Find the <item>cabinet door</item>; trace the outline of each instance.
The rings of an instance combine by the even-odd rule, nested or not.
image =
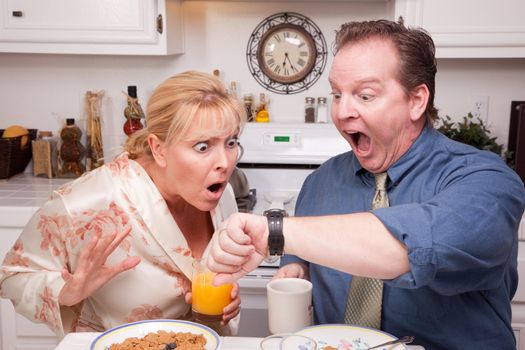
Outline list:
[[[428,31],[436,43],[436,57],[525,57],[525,23],[522,18],[525,11],[525,1],[519,0],[501,0],[497,1],[489,0],[396,0],[396,16],[403,16],[406,24],[413,26],[422,27]]]
[[[33,323],[15,312],[14,308],[10,300],[4,299],[0,299],[0,349],[5,350],[51,350],[55,348],[58,343],[58,339],[52,331],[45,325]],[[22,230],[22,228],[6,227],[0,227],[0,258],[3,262],[6,253],[12,247]]]
[[[7,52],[110,54],[143,54],[148,55],[180,53],[182,47],[180,42],[181,38],[173,38],[169,40],[178,40],[178,44],[168,44],[168,36],[173,34],[172,27],[176,26],[178,36],[181,32],[180,8],[180,1],[169,0],[5,0],[0,0],[0,51]]]

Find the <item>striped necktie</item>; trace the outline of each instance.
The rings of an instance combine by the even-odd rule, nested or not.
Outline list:
[[[345,323],[380,329],[381,325],[381,311],[383,288],[383,282],[379,279],[357,276],[353,276],[346,305],[344,319]],[[389,203],[386,187],[388,177],[386,172],[382,173],[374,174],[376,188],[372,204],[372,209],[388,207]]]

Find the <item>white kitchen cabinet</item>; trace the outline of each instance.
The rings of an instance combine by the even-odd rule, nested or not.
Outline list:
[[[436,43],[436,57],[441,58],[472,58],[525,57],[525,22],[522,17],[525,12],[525,0],[460,0],[395,0],[396,15],[402,15],[406,24],[424,28],[430,33]]]
[[[8,0],[0,0],[0,52],[37,53],[76,54],[152,55],[161,55],[178,54],[183,52],[182,18],[181,0]]]

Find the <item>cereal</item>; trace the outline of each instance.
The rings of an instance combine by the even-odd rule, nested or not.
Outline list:
[[[206,338],[201,334],[198,335],[190,333],[178,333],[171,331],[169,332],[161,330],[156,333],[149,333],[145,336],[141,338],[127,338],[124,342],[117,344],[112,344],[108,350],[175,350],[173,349],[182,350],[205,350]]]

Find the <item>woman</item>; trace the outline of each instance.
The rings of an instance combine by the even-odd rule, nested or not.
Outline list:
[[[170,318],[189,319],[191,315],[191,269],[193,260],[207,255],[214,232],[222,220],[237,211],[234,195],[228,181],[238,157],[237,136],[245,120],[245,112],[235,99],[227,94],[221,82],[211,75],[191,71],[172,76],[157,87],[147,105],[147,127],[131,136],[124,147],[126,151],[112,162],[89,173],[57,190],[46,204],[34,215],[5,259],[0,276],[1,296],[12,300],[18,313],[37,322],[44,322],[60,336],[68,332],[101,331],[123,323],[146,319]],[[240,304],[237,285],[232,289],[232,303],[224,309],[223,330],[235,334]]]

